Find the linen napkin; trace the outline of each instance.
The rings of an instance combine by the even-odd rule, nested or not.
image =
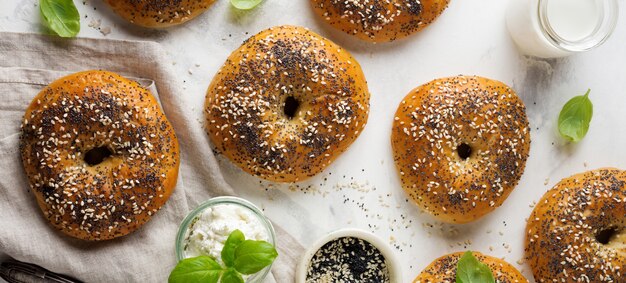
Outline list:
[[[17,260],[36,264],[55,272],[66,274],[87,282],[166,282],[169,273],[175,265],[175,238],[178,226],[187,213],[203,201],[215,196],[236,194],[223,177],[204,130],[196,123],[203,117],[193,117],[183,99],[184,93],[171,66],[165,63],[167,55],[157,43],[149,42],[91,39],[76,39],[68,40],[36,34],[0,33],[0,255],[5,254]],[[62,76],[75,72],[90,69],[100,69],[112,71],[136,80],[151,90],[158,97],[163,109],[176,131],[181,148],[181,163],[178,182],[174,193],[164,207],[143,227],[127,236],[103,242],[91,242],[75,239],[64,235],[52,227],[43,216],[31,192],[20,160],[19,145],[19,129],[23,114],[32,99],[44,86]],[[277,245],[279,256],[265,282],[293,282],[296,262],[303,250],[302,246],[280,227],[275,227],[277,231]]]

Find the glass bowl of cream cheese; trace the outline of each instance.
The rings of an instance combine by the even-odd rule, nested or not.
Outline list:
[[[176,243],[176,256],[178,260],[200,256],[210,256],[222,264],[221,257],[221,251],[230,233],[237,229],[244,233],[246,239],[267,241],[276,247],[275,231],[270,221],[257,206],[242,198],[225,196],[213,198],[201,204],[187,215],[179,227]],[[246,282],[262,282],[271,269],[271,265],[256,273],[244,278]]]

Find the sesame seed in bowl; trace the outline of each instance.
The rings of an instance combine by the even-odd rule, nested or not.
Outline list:
[[[401,274],[398,262],[393,253],[386,243],[372,233],[357,229],[342,229],[326,235],[316,242],[306,251],[299,264],[296,271],[296,283],[331,282],[401,282]]]

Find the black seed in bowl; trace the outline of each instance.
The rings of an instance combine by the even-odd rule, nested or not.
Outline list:
[[[330,241],[322,246],[313,256],[310,261],[307,272],[306,283],[342,282],[363,283],[379,283],[390,282],[389,276],[389,272],[386,261],[380,250],[368,242],[362,239],[353,237],[342,237]]]

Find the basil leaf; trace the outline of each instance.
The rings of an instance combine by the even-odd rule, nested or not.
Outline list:
[[[477,259],[473,255],[471,251],[467,251],[459,260],[457,266],[456,279],[456,283],[496,283],[492,272],[486,264],[482,263]]]
[[[235,252],[238,246],[245,241],[245,235],[239,230],[234,230],[227,239],[221,252],[221,256],[222,260],[227,267],[231,267],[234,265],[235,257]]]
[[[244,279],[242,277],[237,271],[231,268],[229,268],[223,275],[221,279],[220,283],[244,283]]]
[[[48,27],[58,35],[62,37],[73,37],[77,35],[80,30],[80,16],[78,11],[72,0],[39,0],[40,12],[46,26]]]
[[[577,142],[583,139],[587,133],[593,116],[593,105],[588,96],[591,90],[589,89],[585,95],[574,97],[566,103],[560,113],[558,123],[560,135],[574,142]]]
[[[201,282],[208,283],[217,283],[223,271],[222,266],[213,259],[207,256],[199,256],[199,257],[183,259],[177,265],[171,273],[168,280],[169,283]]]
[[[246,240],[236,249],[234,266],[236,270],[243,274],[253,274],[272,264],[273,260],[279,255],[272,244],[264,241],[258,241]]]
[[[242,10],[249,10],[255,7],[263,1],[264,0],[231,0],[231,4],[236,8]]]

